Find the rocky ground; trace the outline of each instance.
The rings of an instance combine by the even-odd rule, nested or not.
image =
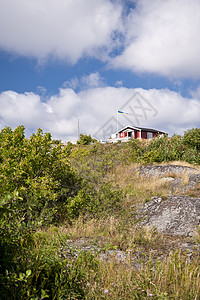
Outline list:
[[[153,197],[150,202],[147,202],[144,206],[138,213],[137,217],[144,219],[139,223],[142,225],[148,225],[157,228],[158,232],[167,234],[171,235],[190,236],[195,236],[196,226],[200,225],[200,198],[193,197],[182,195],[173,195],[164,200],[160,197]]]
[[[138,223],[138,226],[148,226],[155,229],[160,233],[168,236],[172,243],[172,249],[173,247],[173,242],[172,240],[177,238],[176,245],[180,250],[187,251],[190,256],[196,248],[200,250],[200,244],[193,242],[192,237],[194,237],[200,224],[200,198],[187,195],[186,194],[194,189],[200,182],[200,172],[198,169],[186,166],[174,165],[153,165],[151,166],[143,166],[139,168],[139,176],[152,177],[162,179],[169,187],[169,196],[164,198],[155,196],[150,201],[145,203],[142,208],[135,211],[135,218]],[[69,240],[68,242],[69,250],[65,249],[64,256],[72,248],[77,250],[77,255],[79,251],[91,251],[98,254],[102,260],[109,261],[114,258],[117,262],[126,262],[127,259],[132,260],[134,266],[138,267],[141,256],[138,258],[138,253],[130,253],[125,251],[104,249],[97,245],[92,245],[92,241],[84,238],[75,241]],[[161,253],[159,257],[163,257]]]
[[[186,176],[188,177],[187,184],[186,184],[182,187],[180,192],[184,192],[195,187],[195,185],[199,183],[200,181],[200,171],[197,169],[190,167],[186,166],[174,165],[153,165],[151,166],[143,166],[138,169],[140,176],[152,177],[162,178],[163,181],[170,183],[171,189],[171,191],[178,190],[183,182],[183,177]]]
[[[162,180],[166,181],[171,187],[170,194],[174,191],[179,191],[179,194],[171,195],[166,199],[159,197],[153,197],[150,202],[146,203],[142,209],[138,211],[138,218],[146,218],[140,223],[143,225],[149,225],[153,227],[156,227],[159,232],[174,235],[194,236],[196,230],[196,226],[200,226],[200,198],[183,195],[186,191],[192,190],[200,181],[200,174],[197,169],[185,166],[173,165],[166,165],[162,166],[156,165],[151,166],[144,166],[139,169],[140,175],[145,176],[149,176],[162,177]],[[183,185],[183,180],[180,175],[187,175],[188,177],[187,182]],[[179,177],[171,177],[175,174],[179,174]]]

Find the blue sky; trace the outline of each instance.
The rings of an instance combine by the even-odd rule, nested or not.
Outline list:
[[[116,130],[116,112],[131,98],[131,104],[125,107],[129,115],[128,119],[120,116],[119,122],[121,126],[129,124],[154,128],[166,131],[171,135],[175,133],[182,134],[187,130],[193,127],[199,127],[200,103],[200,43],[199,39],[200,17],[200,2],[196,0],[158,0],[154,1],[142,0],[125,1],[111,0],[0,0],[0,127],[9,126],[13,128],[19,125],[24,124],[28,136],[40,127],[46,132],[51,132],[53,137],[64,141],[75,140],[77,136],[77,120],[79,119],[81,132],[95,136],[96,132],[104,131],[106,123],[112,132]],[[142,115],[142,101],[148,113]],[[151,106],[157,111],[155,116],[151,110]],[[140,100],[133,95],[140,95]],[[113,117],[110,126],[108,121]],[[134,107],[134,114],[130,113]]]

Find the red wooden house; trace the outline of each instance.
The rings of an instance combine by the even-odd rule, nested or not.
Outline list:
[[[114,134],[112,134],[111,139],[126,140],[131,139],[129,138],[138,139],[150,139],[158,136],[162,136],[166,134],[165,132],[158,130],[148,128],[144,128],[135,126],[126,126],[118,131]]]

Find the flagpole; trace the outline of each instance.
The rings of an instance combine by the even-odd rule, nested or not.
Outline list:
[[[118,136],[118,126],[119,128],[118,123],[118,110],[117,113],[117,138]]]
[[[78,119],[78,140],[80,138],[80,134],[79,123],[79,117]]]
[[[119,111],[118,109],[117,114],[117,136],[118,134],[119,126],[118,115],[121,114],[126,114],[126,115],[130,114],[122,111]]]

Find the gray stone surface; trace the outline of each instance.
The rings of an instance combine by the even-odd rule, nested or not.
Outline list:
[[[142,225],[148,225],[152,227],[157,227],[158,232],[167,234],[172,235],[177,235],[192,236],[195,234],[196,226],[200,224],[200,198],[191,197],[187,196],[182,196],[172,195],[165,202],[162,198],[158,197],[153,197],[150,201],[146,203],[142,209],[138,211],[137,219],[143,219],[140,223]]]
[[[188,255],[191,255],[197,246],[200,252],[200,245],[193,242],[187,242],[187,236],[194,236],[196,231],[196,226],[200,225],[200,198],[186,196],[184,195],[170,195],[167,200],[160,197],[154,197],[139,210],[136,213],[136,218],[141,226],[149,225],[148,226],[157,228],[158,232],[174,236],[173,238],[177,239],[177,236],[180,237],[178,248],[184,251],[188,250]],[[141,264],[142,253],[129,253],[119,250],[102,249],[99,245],[94,245],[92,240],[85,238],[81,238],[75,241],[69,240],[67,241],[68,247],[60,249],[60,256],[65,258],[73,252],[75,256],[78,256],[80,252],[85,251],[91,252],[102,260],[108,262],[113,260],[118,263],[126,264],[127,261],[131,260],[134,268],[140,268]],[[165,184],[170,184],[172,193],[181,186],[182,180],[181,176],[176,176],[172,177],[171,174],[183,174],[187,173],[189,177],[189,183],[182,188],[181,191],[186,191],[196,186],[200,181],[200,175],[197,169],[185,166],[173,165],[153,165],[149,166],[143,166],[138,169],[141,176],[155,176],[161,178]],[[131,206],[135,212],[136,205]],[[182,243],[182,236],[186,237]]]
[[[174,165],[149,165],[147,166],[142,166],[138,168],[139,173],[141,176],[162,178],[163,181],[171,187],[172,192],[181,189],[182,192],[185,192],[189,190],[194,188],[196,184],[200,183],[200,175],[199,170],[191,167],[186,166]],[[188,184],[184,185],[185,186],[182,185],[183,181],[181,177],[181,176],[185,174],[189,175],[188,176]],[[178,177],[174,177],[170,176],[173,174],[177,176],[178,174]]]
[[[177,174],[181,174],[185,172],[191,173],[195,171],[196,171],[196,169],[191,167],[176,165],[152,165],[148,166],[142,166],[138,168],[140,175],[151,176],[156,176],[165,175],[171,173]]]

